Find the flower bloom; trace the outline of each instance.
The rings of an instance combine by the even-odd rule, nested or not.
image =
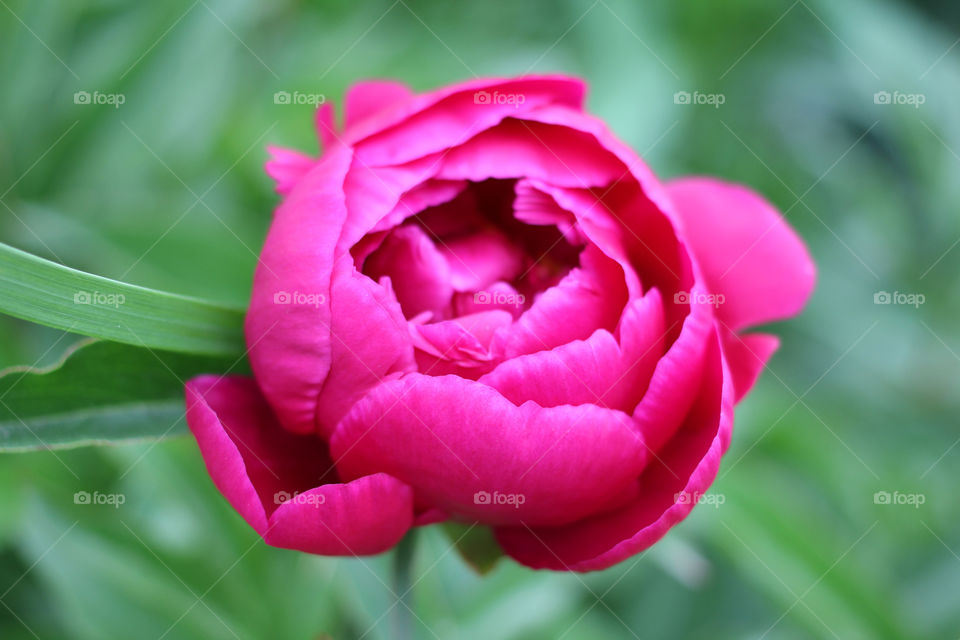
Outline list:
[[[599,120],[583,111],[584,84],[568,77],[539,76],[510,79],[481,79],[418,95],[393,82],[358,83],[346,95],[344,127],[337,127],[329,103],[316,112],[322,156],[274,148],[267,169],[282,197],[260,257],[245,327],[254,379],[201,377],[187,383],[187,418],[214,482],[230,503],[271,545],[321,554],[372,554],[393,547],[411,527],[452,519],[491,527],[505,554],[530,567],[582,571],[608,567],[653,544],[689,513],[715,477],[731,434],[734,404],[752,385],[779,342],[774,336],[744,330],[798,313],[813,290],[814,266],[803,244],[771,205],[747,188],[704,177],[663,182]]]

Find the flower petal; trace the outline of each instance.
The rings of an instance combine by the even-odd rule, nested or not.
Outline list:
[[[479,79],[443,88],[394,105],[346,132],[346,139],[357,146],[358,157],[369,166],[396,165],[444,151],[460,144],[482,131],[495,125],[505,118],[519,115],[530,109],[553,104],[562,104],[575,109],[581,108],[584,94],[584,85],[579,79],[562,76],[529,76],[515,79]],[[522,104],[518,100],[508,103],[491,100],[484,104],[482,94],[486,93],[492,98],[496,92],[502,95],[522,97]]]
[[[406,317],[411,318],[425,311],[430,311],[439,316],[449,309],[453,293],[450,265],[426,232],[416,225],[404,225],[391,231],[377,250],[367,258],[363,271],[376,281],[385,276],[390,277],[393,289]]]
[[[631,413],[642,397],[659,358],[662,354],[665,337],[660,293],[654,289],[646,297],[629,304],[618,327],[619,341],[608,331],[598,330],[586,340],[577,340],[555,348],[507,360],[478,381],[495,388],[515,404],[532,401],[544,406],[592,404]]]
[[[330,440],[339,473],[348,478],[381,471],[414,486],[418,502],[438,507],[457,517],[504,523],[561,524],[620,505],[647,460],[642,440],[625,414],[591,405],[542,408],[531,402],[517,407],[488,386],[453,376],[436,377],[412,374],[377,387],[353,407]]]
[[[346,484],[327,484],[298,495],[279,506],[270,518],[270,527],[264,538],[266,543],[273,546],[323,555],[359,556],[381,553],[396,545],[413,524],[413,492],[409,487],[389,475],[380,473],[362,477]]]
[[[399,82],[390,80],[374,80],[355,83],[348,90],[344,99],[345,127],[350,128],[381,111],[388,109],[393,105],[409,100],[413,96],[413,92],[405,85]]]
[[[581,254],[581,266],[572,270],[555,286],[541,293],[515,323],[495,333],[490,350],[499,358],[505,359],[554,348],[575,340],[585,340],[599,328],[614,331],[627,299],[622,269],[590,245]]]
[[[800,311],[812,292],[815,280],[815,267],[802,241],[774,207],[748,188],[710,178],[691,177],[672,181],[666,187],[682,220],[685,239],[690,245],[710,291],[724,296],[725,300],[718,312],[718,317],[733,330],[789,317]]]
[[[277,210],[256,269],[251,300],[245,322],[245,332],[252,369],[265,396],[286,428],[299,433],[312,433],[315,429],[316,398],[329,372],[331,344],[330,325],[330,282],[336,257],[333,250],[346,217],[343,181],[351,161],[350,149],[340,146],[329,152],[302,178]],[[324,298],[325,304],[291,304],[294,293],[314,296],[314,301]]]
[[[241,377],[202,376],[191,380],[186,385],[187,422],[196,439],[213,482],[238,513],[271,545],[327,555],[356,555],[380,552],[394,545],[412,524],[413,516],[412,492],[408,486],[384,474],[364,477],[347,484],[339,484],[325,444],[316,437],[291,434],[280,427],[253,380]]]
[[[317,398],[316,409],[316,426],[319,433],[327,438],[342,417],[359,398],[385,378],[415,370],[413,347],[403,313],[390,288],[377,283],[356,271],[351,264],[343,262],[337,268],[331,287],[331,325],[316,327],[316,331],[328,331],[332,338],[330,348],[330,371]]]
[[[638,498],[628,506],[562,527],[500,527],[495,530],[496,538],[506,553],[522,564],[539,569],[590,571],[607,568],[639,552],[655,543],[672,527],[687,516],[699,498],[709,487],[715,478],[722,454],[728,448],[733,418],[733,387],[729,376],[725,373],[717,339],[714,333],[702,386],[696,402],[681,428],[663,451],[649,463],[639,480]]]
[[[266,148],[272,157],[265,165],[265,171],[275,182],[275,189],[279,194],[286,195],[316,162],[316,159],[297,151],[271,145]]]
[[[699,284],[694,286],[689,312],[683,320],[679,335],[656,365],[645,394],[633,414],[637,425],[652,450],[656,451],[673,436],[684,420],[697,397],[708,347],[716,331],[712,309],[709,305],[697,302],[703,289]],[[671,333],[671,326],[666,330]]]
[[[776,335],[758,333],[742,335],[738,335],[728,330],[724,330],[723,335],[724,356],[733,377],[736,394],[736,401],[739,402],[751,389],[769,360],[778,348],[780,343],[779,339]]]

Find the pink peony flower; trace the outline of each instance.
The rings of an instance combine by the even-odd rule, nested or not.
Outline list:
[[[583,108],[584,85],[574,78],[538,76],[474,81],[419,95],[392,81],[356,84],[345,98],[345,127],[338,129],[329,103],[317,110],[322,157],[274,148],[267,169],[285,200],[278,208],[257,269],[245,327],[254,379],[201,377],[187,383],[187,417],[211,476],[228,501],[269,544],[319,554],[372,554],[395,545],[410,527],[452,519],[490,526],[505,553],[529,567],[581,571],[606,568],[650,546],[687,515],[714,479],[731,434],[734,403],[746,393],[779,343],[773,335],[743,332],[749,327],[795,315],[814,287],[814,267],[804,245],[772,206],[747,188],[704,177],[660,182],[640,159]]]

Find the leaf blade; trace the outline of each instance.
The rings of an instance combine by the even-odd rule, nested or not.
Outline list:
[[[0,452],[13,452],[103,444],[161,438],[185,433],[183,389],[183,380],[201,373],[227,373],[239,363],[236,359],[161,352],[98,340],[80,341],[54,366],[42,369],[16,367],[0,373]]]
[[[224,307],[202,300],[132,285],[76,270],[44,259],[0,243],[0,312],[25,320],[70,332],[154,349],[205,354],[243,354],[243,310]]]

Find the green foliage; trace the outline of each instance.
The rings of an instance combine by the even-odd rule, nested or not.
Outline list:
[[[60,363],[44,369],[12,368],[0,373],[0,451],[66,447],[93,444],[121,443],[125,441],[185,434],[183,387],[185,379],[204,373],[225,373],[243,367],[240,360],[190,355],[150,350],[117,343],[88,340],[75,345]]]

